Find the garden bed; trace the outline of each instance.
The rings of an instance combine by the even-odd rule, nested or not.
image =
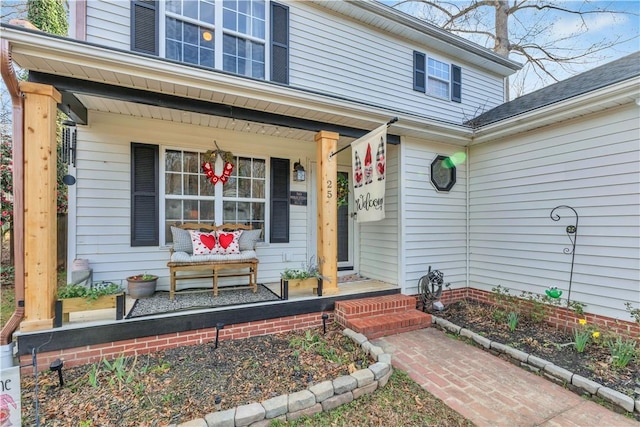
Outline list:
[[[472,331],[492,341],[498,342],[546,360],[556,365],[633,398],[636,387],[636,381],[640,381],[640,346],[636,345],[635,357],[624,367],[614,367],[607,341],[616,338],[606,331],[593,329],[583,352],[579,353],[575,350],[573,332],[554,327],[542,322],[535,322],[521,315],[514,330],[510,330],[504,312],[494,306],[471,300],[457,302],[447,306],[445,310],[434,314],[461,327]],[[598,332],[597,338],[593,338],[593,332]]]

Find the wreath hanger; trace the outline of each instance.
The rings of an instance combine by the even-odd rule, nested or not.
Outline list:
[[[202,164],[203,171],[212,184],[214,185],[219,182],[226,183],[231,175],[234,167],[233,161],[234,157],[232,153],[228,151],[221,150],[216,141],[214,140],[216,150],[208,150],[203,156],[204,161]],[[224,167],[221,175],[216,175],[214,170],[215,168],[215,163],[218,156],[224,161]]]

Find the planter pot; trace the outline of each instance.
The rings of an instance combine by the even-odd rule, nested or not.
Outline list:
[[[128,286],[128,293],[130,297],[135,299],[146,298],[151,296],[155,293],[158,278],[154,276],[154,278],[146,280],[138,279],[127,278]]]
[[[311,290],[313,294],[317,294],[318,296],[322,296],[322,279],[311,277],[312,278],[300,279],[281,279],[281,299],[288,299],[289,290],[307,289]]]
[[[54,327],[61,327],[63,322],[68,322],[70,313],[74,312],[95,310],[112,308],[116,308],[116,320],[120,320],[124,317],[125,307],[125,303],[124,293],[100,296],[96,299],[91,299],[82,297],[59,299],[56,301],[55,310]]]

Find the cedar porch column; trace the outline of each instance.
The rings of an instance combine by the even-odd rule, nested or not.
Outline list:
[[[336,132],[321,131],[316,134],[318,174],[317,181],[317,205],[318,209],[317,228],[317,254],[319,262],[321,275],[328,280],[323,281],[323,295],[330,295],[338,293],[337,278],[337,156],[329,157],[330,153],[335,152],[339,136]]]
[[[24,233],[25,317],[20,326],[20,331],[31,331],[52,328],[57,287],[57,270],[56,253],[57,249],[56,204],[56,121],[57,105],[61,100],[61,94],[52,86],[28,82],[20,82],[20,90],[25,95],[24,106]]]

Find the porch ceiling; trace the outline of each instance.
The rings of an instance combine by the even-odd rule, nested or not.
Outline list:
[[[292,118],[291,125],[282,124],[282,120],[257,120],[232,118],[223,114],[206,114],[201,111],[191,111],[165,107],[160,103],[133,101],[125,97],[111,96],[106,92],[98,94],[73,90],[69,91],[89,110],[109,112],[140,117],[154,118],[247,132],[272,134],[299,140],[312,141],[317,131],[295,125],[309,121],[353,130],[352,134],[337,131],[341,136],[341,146],[394,117],[400,118],[389,130],[396,143],[403,137],[413,137],[463,146],[469,143],[472,131],[464,126],[440,121],[390,108],[366,104],[347,99],[268,82],[246,78],[227,73],[200,68],[146,55],[108,48],[9,25],[3,24],[3,37],[10,42],[12,59],[21,68],[63,78],[143,91],[153,100],[153,93],[195,100],[217,106],[223,106],[263,113],[271,117]]]

